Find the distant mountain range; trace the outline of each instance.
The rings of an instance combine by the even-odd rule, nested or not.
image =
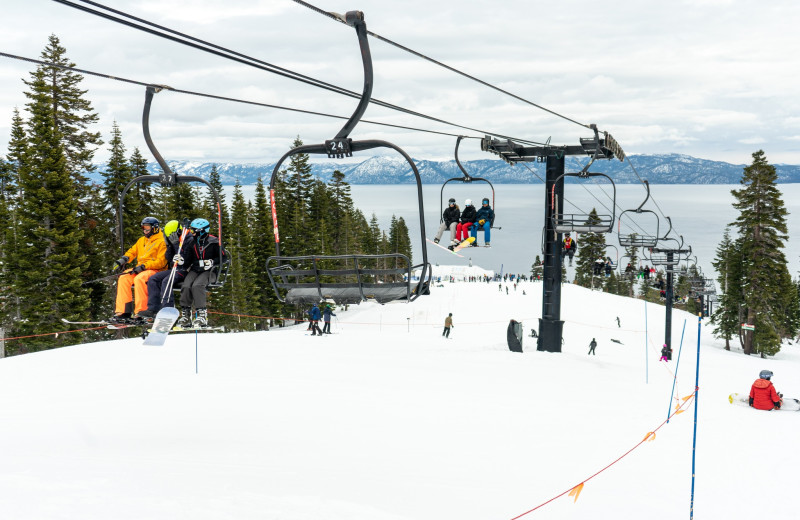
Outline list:
[[[590,171],[606,173],[618,184],[640,183],[638,176],[654,184],[738,184],[745,166],[702,159],[680,154],[630,155],[630,160],[636,170],[636,174],[627,162],[622,163],[616,160],[595,162]],[[312,164],[312,173],[325,181],[329,180],[333,171],[337,169],[346,175],[345,180],[351,184],[407,184],[415,182],[413,173],[401,157],[377,156],[367,158],[359,163],[340,163],[329,161]],[[198,176],[207,179],[212,166],[216,164],[224,185],[233,185],[238,180],[243,185],[255,184],[259,175],[268,185],[275,164],[201,163],[188,161],[167,161],[171,168],[178,174]],[[495,184],[524,184],[541,182],[536,175],[544,179],[544,163],[519,164],[511,166],[498,159],[461,161],[470,176],[484,178]],[[446,161],[415,160],[423,184],[443,184],[448,178],[463,177],[454,160]],[[800,165],[776,164],[779,183],[800,183]],[[585,162],[569,156],[566,163],[567,171],[578,171]],[[154,174],[160,173],[160,168],[155,161],[150,161],[147,169]],[[106,166],[98,165],[100,171]]]

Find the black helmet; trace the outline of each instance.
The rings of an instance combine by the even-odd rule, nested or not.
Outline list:
[[[566,233],[565,234],[566,237],[570,237],[570,233],[568,232]]]
[[[769,370],[762,370],[759,375],[759,378],[762,379],[770,380],[773,374],[773,372]]]
[[[451,205],[455,205],[456,201],[455,198],[450,198],[448,202],[450,206]]]
[[[146,237],[150,237],[151,235],[159,233],[159,228],[160,224],[157,218],[149,216],[144,218],[141,222],[140,226],[145,227],[143,226],[147,225],[151,226],[149,231],[142,231]]]
[[[482,204],[486,204],[488,205],[490,201],[489,200],[488,198],[484,198],[483,197]]]

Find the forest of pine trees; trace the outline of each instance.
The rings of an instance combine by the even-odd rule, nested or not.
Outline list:
[[[6,338],[28,336],[5,344],[7,356],[111,337],[125,331],[92,330],[54,334],[66,330],[61,318],[76,321],[103,320],[113,314],[115,286],[111,283],[84,283],[110,274],[114,259],[121,255],[117,216],[120,194],[130,179],[147,174],[147,160],[138,149],[127,150],[119,126],[113,121],[108,142],[102,142],[97,115],[81,86],[81,75],[69,70],[41,65],[25,81],[25,115],[15,109],[6,156],[0,156],[0,217],[5,224],[0,234],[0,327]],[[275,253],[271,207],[263,179],[258,180],[253,201],[244,199],[241,184],[234,185],[231,202],[227,202],[215,167],[208,180],[221,196],[221,231],[218,227],[216,202],[207,188],[183,183],[169,189],[146,183],[135,183],[124,200],[124,239],[126,249],[142,235],[139,224],[144,216],[155,216],[164,225],[168,220],[203,217],[212,222],[212,234],[219,235],[232,260],[226,285],[209,296],[210,321],[233,330],[254,330],[284,323],[279,318],[302,318],[305,310],[279,303],[266,274],[266,259]],[[393,217],[388,232],[381,230],[374,215],[370,221],[354,206],[344,174],[335,170],[328,184],[312,176],[308,155],[297,154],[281,174],[275,186],[283,255],[318,255],[398,253],[413,256],[404,218]],[[50,36],[41,60],[74,68],[55,34]],[[99,183],[90,182],[95,152],[105,143],[110,156]],[[303,144],[298,136],[291,146]]]

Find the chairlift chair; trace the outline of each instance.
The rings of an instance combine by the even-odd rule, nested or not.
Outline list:
[[[334,138],[321,144],[303,145],[295,148],[283,155],[274,167],[270,183],[270,197],[272,210],[276,255],[268,258],[266,267],[269,279],[279,300],[291,304],[299,304],[331,300],[339,304],[354,303],[373,300],[382,303],[398,300],[412,301],[421,295],[430,293],[431,269],[427,258],[421,178],[418,169],[408,154],[399,147],[386,141],[378,140],[353,141],[349,135],[361,118],[370,102],[373,84],[372,63],[363,12],[350,10],[345,16],[335,15],[348,25],[355,28],[361,52],[364,75],[362,96],[353,114]],[[360,254],[340,255],[283,256],[281,250],[275,190],[279,172],[284,161],[295,154],[323,154],[330,158],[351,157],[353,152],[379,148],[390,148],[401,154],[409,164],[416,178],[421,240],[422,263],[412,267],[411,259],[400,253],[369,255]],[[418,282],[412,286],[414,269],[422,267]],[[379,262],[385,265],[379,268]]]
[[[595,153],[590,162],[579,172],[565,173],[556,178],[551,190],[551,200],[553,227],[556,234],[572,232],[587,233],[611,233],[615,219],[616,201],[616,187],[614,181],[607,174],[596,172],[588,172],[589,168],[600,155],[599,135],[596,126],[594,129],[596,142]],[[588,214],[563,214],[558,207],[558,198],[555,193],[556,187],[564,177],[574,177],[583,180],[595,177],[606,177],[611,184],[613,191],[611,215],[597,215],[597,222],[591,222],[592,216]]]
[[[457,165],[463,174],[463,177],[454,177],[449,179],[444,182],[440,191],[440,223],[443,223],[443,215],[444,211],[447,207],[444,203],[443,193],[448,183],[453,182],[460,182],[467,184],[474,182],[484,182],[488,184],[492,192],[491,201],[491,206],[496,215],[495,199],[496,193],[492,184],[488,179],[477,177],[472,177],[463,166],[459,159],[458,152],[460,143],[466,136],[458,136],[455,151],[455,160]],[[495,226],[495,220],[491,220],[490,225],[490,229],[503,229]],[[477,231],[484,231],[483,227],[479,226]]]
[[[223,287],[227,278],[230,265],[230,259],[223,252],[222,220],[221,211],[221,199],[214,186],[204,179],[196,176],[180,175],[172,171],[154,144],[150,132],[149,121],[151,105],[154,95],[162,90],[172,88],[164,85],[147,85],[142,120],[142,125],[145,142],[163,171],[160,175],[142,175],[135,178],[126,184],[120,195],[118,213],[118,229],[121,251],[124,256],[126,249],[124,234],[124,202],[128,191],[133,185],[141,183],[157,183],[166,188],[175,186],[180,183],[198,183],[205,184],[214,198],[217,206],[217,222],[218,238],[220,245],[219,262],[214,267],[215,281],[207,285],[207,290]]]
[[[642,209],[650,197],[649,181],[645,180],[643,182],[646,188],[647,192],[646,198],[638,208],[626,210],[620,213],[618,221],[618,240],[621,247],[633,247],[650,248],[654,247],[658,244],[659,236],[659,219],[657,214],[651,210]],[[624,234],[622,231],[622,220],[625,215],[635,213],[638,221],[642,219],[637,218],[646,213],[655,216],[655,233],[651,235],[638,233]],[[627,217],[632,219],[632,214]]]

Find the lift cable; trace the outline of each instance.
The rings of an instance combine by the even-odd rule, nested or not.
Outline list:
[[[119,16],[96,10],[69,0],[52,0],[58,3],[152,34],[214,55],[298,81],[333,92],[357,99],[361,99],[362,94],[272,64],[183,33],[170,29],[90,0],[77,0],[99,8]],[[507,139],[514,139],[512,137],[458,124],[373,98],[371,103],[400,112],[455,127],[487,135],[493,135]],[[544,144],[526,139],[518,139],[522,142],[537,145]]]
[[[182,94],[233,102],[292,112],[344,120],[350,117],[296,108],[283,106],[211,94],[180,89],[167,86],[159,85],[163,89]],[[11,54],[0,51],[0,56],[50,67],[77,72],[83,74],[140,86],[149,86],[154,84],[77,68]],[[457,137],[462,134],[453,134],[434,130],[418,128],[376,121],[360,120],[364,123],[433,134]]]
[[[565,120],[586,128],[590,128],[590,125],[582,123],[519,96],[478,78],[464,72],[421,53],[377,34],[371,31],[367,30],[367,34],[375,38],[418,57],[478,83],[506,95]],[[309,3],[302,0],[293,0],[294,2],[304,6],[316,12],[346,25],[346,22],[335,13],[327,12]]]

